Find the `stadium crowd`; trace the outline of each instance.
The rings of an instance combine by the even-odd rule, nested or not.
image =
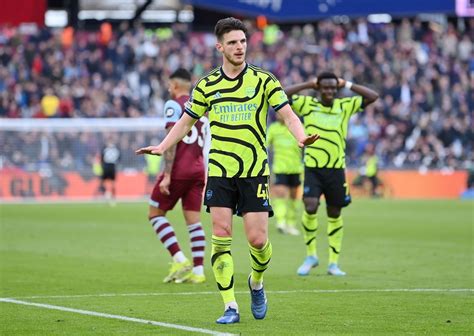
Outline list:
[[[474,159],[472,117],[474,109],[474,20],[466,21],[462,27],[449,22],[445,24],[408,19],[396,23],[372,24],[363,19],[340,24],[329,20],[283,30],[271,25],[264,31],[251,27],[247,60],[274,73],[284,86],[302,82],[324,70],[331,69],[342,78],[373,87],[382,98],[352,118],[348,139],[347,158],[348,166],[357,166],[367,144],[374,143],[382,167],[441,169],[465,169]],[[65,39],[65,31],[42,29],[33,34],[22,34],[18,29],[0,26],[0,118],[116,118],[161,117],[163,104],[167,97],[165,81],[168,75],[179,67],[192,69],[195,81],[219,63],[219,55],[214,49],[215,40],[212,33],[192,32],[189,25],[177,24],[171,29],[147,30],[142,27],[131,28],[123,24],[108,37],[98,32],[76,31],[73,39]],[[16,165],[46,154],[40,150],[47,146],[52,160],[63,166],[68,157],[87,165],[90,159],[77,159],[84,151],[77,149],[98,142],[89,150],[97,153],[100,141],[92,140],[83,134],[70,136],[70,141],[64,141],[64,135],[48,135],[40,132],[27,134],[10,145],[7,134],[3,132],[1,141],[4,148],[2,161]],[[141,144],[126,140],[119,142],[123,153],[131,152]],[[19,152],[29,142],[41,149]],[[143,136],[141,141],[150,141]]]

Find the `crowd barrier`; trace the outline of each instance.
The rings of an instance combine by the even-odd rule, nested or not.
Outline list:
[[[41,201],[64,200],[93,200],[101,197],[99,190],[99,177],[89,174],[85,175],[75,172],[55,173],[50,176],[39,173],[32,173],[10,170],[0,171],[0,200],[5,201],[37,200]],[[117,198],[138,199],[143,198],[149,190],[147,174],[141,173],[122,173],[117,174],[116,186]]]
[[[467,171],[461,171],[448,172],[436,171],[421,172],[413,170],[388,170],[379,172],[379,177],[382,183],[381,189],[382,197],[398,199],[454,199],[459,198],[460,194],[467,188]],[[348,171],[347,177],[348,181],[353,181],[356,175],[356,171]],[[352,194],[358,194],[356,188],[352,188]]]
[[[98,193],[99,178],[93,175],[82,175],[76,172],[68,172],[57,174],[28,173],[18,170],[9,170],[5,169],[0,171],[0,200],[4,202],[30,200],[46,201],[93,200],[102,196]],[[379,175],[383,183],[383,197],[397,199],[452,199],[459,198],[460,194],[466,189],[467,173],[463,171],[457,171],[448,173],[439,171],[431,171],[424,173],[416,171],[397,171],[382,171]],[[149,195],[151,185],[146,174],[139,172],[126,173],[122,172],[117,175],[117,199],[142,199]],[[369,194],[352,187],[352,193],[355,197]],[[353,181],[357,172],[348,170],[347,175],[348,181]]]

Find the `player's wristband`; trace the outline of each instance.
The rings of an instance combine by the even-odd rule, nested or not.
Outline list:
[[[345,88],[350,90],[353,84],[351,81],[346,81],[345,84],[344,88],[345,86]]]

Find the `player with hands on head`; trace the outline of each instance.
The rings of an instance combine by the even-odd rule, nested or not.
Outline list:
[[[303,120],[306,132],[318,132],[321,136],[318,142],[305,148],[304,160],[305,164],[303,197],[304,207],[302,222],[307,255],[303,263],[297,270],[297,274],[303,276],[308,275],[311,269],[319,265],[316,248],[316,235],[318,228],[317,212],[320,204],[321,194],[325,197],[328,220],[327,231],[329,243],[329,252],[328,275],[342,276],[346,274],[339,267],[338,262],[342,244],[343,230],[342,208],[348,206],[351,201],[348,184],[345,177],[345,154],[346,140],[350,117],[374,102],[378,99],[378,93],[368,88],[337,77],[333,72],[323,72],[315,79],[285,88],[293,109]],[[341,98],[335,97],[342,88],[352,91],[357,95]],[[313,96],[296,95],[300,90],[313,89],[317,92],[319,97]]]
[[[205,113],[209,113],[210,129],[212,139],[209,154],[208,176],[204,202],[211,214],[212,224],[212,242],[211,263],[215,278],[224,303],[224,314],[215,321],[221,325],[240,322],[240,315],[234,292],[234,264],[231,252],[232,236],[232,221],[233,213],[242,216],[250,254],[251,271],[248,280],[251,297],[251,310],[255,319],[264,319],[267,312],[267,300],[263,286],[263,275],[269,264],[272,253],[272,247],[268,237],[268,219],[272,212],[268,194],[268,184],[269,170],[265,135],[268,110],[270,105],[281,115],[285,123],[301,147],[314,143],[318,138],[318,134],[306,135],[302,124],[288,103],[288,99],[279,82],[274,75],[245,61],[247,45],[247,28],[239,19],[227,18],[218,21],[215,27],[216,48],[222,55],[223,64],[198,81],[185,108],[185,112],[166,137],[158,146],[151,146],[138,149],[135,153],[161,155],[189,132],[194,123]]]

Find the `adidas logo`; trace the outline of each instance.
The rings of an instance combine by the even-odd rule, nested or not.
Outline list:
[[[265,200],[263,204],[263,206],[267,207],[269,204],[268,205],[268,200]]]
[[[216,92],[218,93],[215,93],[214,98],[221,98],[222,96],[220,92]]]

